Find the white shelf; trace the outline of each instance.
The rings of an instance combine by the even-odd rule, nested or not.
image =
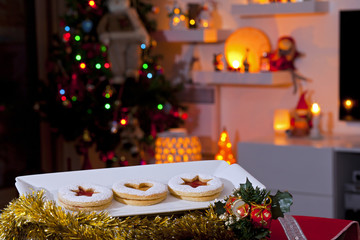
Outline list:
[[[153,34],[153,36],[157,41],[178,42],[192,42],[209,43],[213,43],[225,41],[232,32],[232,30],[218,29],[186,29],[182,30],[167,30],[159,31]]]
[[[265,72],[251,73],[230,72],[202,71],[193,71],[192,75],[194,83],[204,84],[223,85],[234,85],[257,86],[290,86],[292,83],[292,75],[290,71]]]
[[[277,3],[261,4],[232,4],[232,14],[236,15],[240,15],[242,17],[251,17],[271,15],[284,14],[293,14],[316,13],[321,13],[328,12],[329,8],[329,1],[324,1],[306,0],[302,2]]]

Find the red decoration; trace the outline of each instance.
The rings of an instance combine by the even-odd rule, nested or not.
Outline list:
[[[226,203],[225,206],[225,210],[228,212],[226,213],[232,214],[232,210],[233,204],[235,201],[239,199],[239,197],[229,197],[229,198]]]
[[[286,70],[288,69],[295,70],[294,61],[295,59],[301,55],[297,50],[296,47],[295,41],[292,37],[286,36],[279,38],[277,48],[274,52],[269,55],[270,61],[270,71]]]
[[[250,207],[249,204],[245,203],[240,197],[235,197],[233,196],[228,199],[225,205],[225,209],[227,212],[228,213],[232,215],[233,214],[238,217],[243,218],[247,217],[248,216],[250,211]]]
[[[250,207],[249,205],[245,203],[243,204],[239,204],[239,205],[235,203],[234,202],[234,207],[233,211],[235,211],[235,215],[241,217],[239,218],[244,218],[248,216],[250,211]]]
[[[66,43],[67,42],[70,40],[71,34],[69,33],[64,33],[63,35],[63,39]]]
[[[253,223],[255,227],[258,227],[269,228],[272,219],[271,208],[271,201],[270,203],[266,203],[261,205],[256,205],[258,204],[251,205],[251,212],[250,216]]]

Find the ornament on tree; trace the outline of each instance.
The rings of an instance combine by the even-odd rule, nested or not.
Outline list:
[[[103,93],[103,97],[107,98],[108,99],[112,97],[114,93],[114,89],[111,85],[107,85],[105,88],[104,92]]]
[[[88,33],[92,30],[93,26],[93,22],[89,19],[87,19],[83,21],[82,24],[82,28],[85,33]]]
[[[109,59],[111,63],[111,68],[113,75],[112,79],[114,84],[123,84],[126,78],[138,78],[138,70],[140,62],[140,45],[142,44],[149,45],[149,36],[135,9],[130,6],[130,0],[108,0],[107,6],[110,12],[104,15],[101,19],[97,27],[97,31],[101,42],[108,46]]]
[[[232,152],[232,145],[229,138],[228,132],[227,132],[225,128],[221,133],[220,136],[218,143],[219,150],[215,157],[216,160],[225,160],[227,163],[232,164],[236,162],[234,156]]]

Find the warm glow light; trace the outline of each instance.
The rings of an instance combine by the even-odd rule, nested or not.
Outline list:
[[[218,142],[219,151],[215,156],[215,160],[225,160],[228,164],[232,164],[236,162],[236,161],[234,158],[234,156],[231,149],[232,145],[229,138],[228,132],[225,130],[223,130],[220,135],[220,138]]]
[[[354,105],[352,100],[350,99],[346,99],[343,104],[344,104],[345,109],[349,110],[353,108],[353,104]]]
[[[173,14],[180,14],[180,9],[179,8],[175,8],[173,12],[175,13]]]
[[[246,57],[247,61],[249,65],[249,72],[260,72],[260,61],[261,57],[264,52],[271,52],[271,46],[270,41],[265,33],[258,29],[250,27],[239,28],[239,29],[235,31],[226,39],[224,49],[224,53],[227,64],[234,69],[239,69],[244,70],[243,63]]]
[[[174,17],[173,20],[174,25],[176,25],[180,22],[180,18],[178,17]]]
[[[318,104],[317,103],[313,103],[311,109],[311,113],[312,111],[313,116],[316,116],[320,114],[320,110],[321,110]]]
[[[185,15],[180,15],[180,19],[181,21],[185,21]]]
[[[202,157],[201,152],[201,145],[198,137],[192,136],[193,137],[187,136],[186,131],[180,128],[178,129],[172,129],[169,131],[158,134],[158,136],[155,142],[155,159],[157,164],[163,163],[182,162],[201,160]]]
[[[190,25],[195,25],[195,20],[193,19],[192,18],[189,22]]]
[[[202,25],[202,27],[206,28],[209,27],[209,23],[208,22],[203,20]]]
[[[87,3],[93,8],[97,6],[96,5],[95,1],[91,0]]]
[[[121,119],[120,122],[121,125],[126,125],[127,124],[127,120],[125,119]]]
[[[86,68],[86,64],[85,63],[81,63],[80,66],[81,69],[85,69]]]
[[[273,128],[276,134],[283,134],[287,131],[286,130],[290,129],[290,114],[289,110],[285,109],[276,109],[274,113]]]
[[[240,67],[240,62],[238,60],[234,60],[233,62],[232,60],[232,68],[237,69]]]

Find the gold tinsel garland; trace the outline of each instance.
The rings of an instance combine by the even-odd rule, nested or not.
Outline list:
[[[147,216],[136,216],[124,218],[111,217],[107,212],[67,212],[53,202],[45,200],[43,191],[39,191],[31,194],[23,195],[9,203],[7,207],[2,210],[0,217],[0,239],[110,239],[122,239],[126,240],[137,239],[180,239],[214,239],[231,240],[235,239],[233,233],[226,228],[223,221],[220,220],[211,207],[204,212],[196,211],[179,215],[146,217]]]

